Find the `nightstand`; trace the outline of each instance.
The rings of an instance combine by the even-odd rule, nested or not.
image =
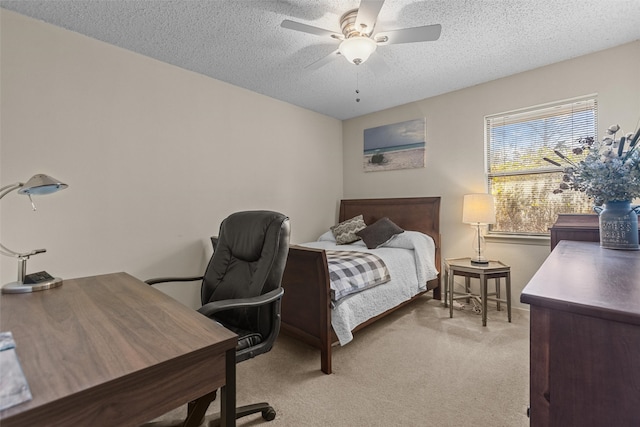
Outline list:
[[[480,298],[482,306],[482,320],[483,326],[486,326],[487,316],[487,301],[495,301],[499,312],[501,308],[501,303],[506,303],[507,309],[508,321],[511,322],[511,289],[510,266],[498,261],[490,261],[486,266],[476,265],[471,265],[471,258],[452,258],[450,259],[445,259],[444,280],[445,290],[445,307],[449,306],[450,314],[451,319],[453,316],[453,301],[459,299],[467,299],[479,296],[470,292],[470,278],[478,278],[480,281]],[[454,291],[454,278],[456,275],[465,277],[465,292],[458,292]],[[489,294],[487,290],[487,282],[490,278],[495,280],[495,292]],[[506,286],[506,299],[501,299],[501,278],[505,278]]]

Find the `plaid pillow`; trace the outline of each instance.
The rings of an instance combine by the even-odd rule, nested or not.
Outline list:
[[[348,244],[356,241],[360,239],[360,237],[356,235],[357,232],[365,228],[366,225],[363,219],[363,215],[358,215],[358,216],[342,222],[330,228],[334,235],[336,239],[336,244],[340,245],[344,244]]]

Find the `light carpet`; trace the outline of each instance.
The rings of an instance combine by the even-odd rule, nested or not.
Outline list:
[[[276,420],[267,422],[258,414],[238,420],[238,426],[385,426],[464,426],[517,427],[530,425],[525,412],[529,401],[529,312],[513,309],[511,324],[507,322],[506,306],[499,313],[494,306],[489,308],[487,327],[482,327],[481,316],[469,309],[455,310],[453,319],[439,301],[423,296],[402,309],[355,334],[354,340],[346,346],[333,348],[333,375],[326,375],[320,372],[320,352],[282,333],[271,352],[239,364],[237,368],[237,405],[267,401],[276,409]],[[187,406],[176,410],[162,418],[183,418]],[[209,413],[219,412],[219,400],[212,404]]]

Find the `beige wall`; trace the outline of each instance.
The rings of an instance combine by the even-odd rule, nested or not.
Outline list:
[[[248,209],[276,209],[291,217],[293,242],[311,241],[335,222],[337,201],[342,197],[342,125],[340,121],[184,70],[2,9],[0,13],[1,42],[0,175],[2,185],[29,179],[34,173],[47,173],[69,184],[67,190],[37,199],[38,212],[32,212],[27,198],[13,193],[2,200],[1,243],[18,252],[43,247],[49,251],[28,261],[28,272],[44,270],[63,279],[125,270],[141,279],[169,275],[188,275],[201,273],[210,254],[209,236],[216,234],[220,221],[233,211]],[[17,260],[2,256],[0,283],[16,280]],[[187,304],[198,303],[198,288],[196,284],[184,291],[166,290]]]
[[[444,258],[470,256],[471,248],[472,230],[461,222],[463,194],[486,191],[484,168],[484,116],[583,95],[597,93],[599,102],[599,127],[601,136],[609,125],[617,123],[628,132],[636,129],[640,118],[640,41],[559,63],[473,87],[345,121],[343,125],[344,151],[344,197],[442,196],[441,225]],[[425,169],[364,173],[362,166],[364,129],[426,116],[427,124],[427,163]],[[514,300],[519,300],[520,292],[549,253],[549,241],[545,240],[537,245],[489,242],[487,246],[487,255],[512,265]]]
[[[229,213],[241,209],[276,209],[292,217],[293,243],[311,240],[334,223],[339,198],[442,195],[441,225],[444,257],[466,256],[470,253],[471,229],[460,222],[463,194],[485,191],[483,116],[591,93],[599,94],[599,132],[615,122],[630,132],[640,117],[640,41],[627,45],[396,108],[345,121],[339,121],[0,9],[0,181],[2,185],[27,179],[34,173],[45,172],[70,184],[69,190],[37,199],[39,212],[31,212],[28,201],[14,193],[1,201],[0,241],[16,251],[44,247],[49,251],[28,261],[29,272],[44,270],[66,278],[124,270],[142,279],[170,274],[191,274],[202,270],[211,252],[207,237],[216,233],[220,221]],[[421,117],[427,118],[427,166],[423,169],[367,173],[362,172],[363,129]],[[512,265],[514,300],[548,254],[548,240],[537,245],[489,242],[487,254]],[[16,260],[0,256],[1,283],[15,280]],[[187,304],[197,304],[197,285],[183,292],[170,287],[164,290]]]

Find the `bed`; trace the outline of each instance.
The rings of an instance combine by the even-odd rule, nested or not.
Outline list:
[[[320,350],[321,356],[321,371],[327,374],[332,373],[331,351],[332,345],[340,343],[332,325],[332,301],[326,249],[319,247],[310,247],[301,244],[291,246],[282,282],[285,292],[282,303],[282,331]],[[440,197],[417,197],[411,198],[361,199],[341,200],[338,223],[362,214],[365,223],[369,226],[385,216],[404,230],[418,232],[431,237],[435,249],[433,255],[437,276],[430,280],[416,292],[389,307],[385,307],[384,311],[357,324],[350,332],[353,333],[382,318],[427,292],[432,291],[434,299],[441,299],[440,282],[441,255],[439,224]],[[377,292],[381,291],[382,285],[361,292],[348,298],[358,302],[365,301]]]

